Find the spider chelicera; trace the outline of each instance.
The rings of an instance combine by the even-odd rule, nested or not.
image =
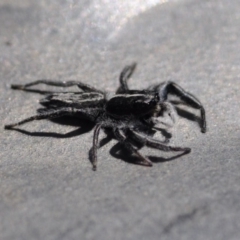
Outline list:
[[[98,138],[100,129],[106,129],[111,131],[115,137],[125,148],[138,157],[138,163],[147,166],[152,166],[152,162],[140,153],[136,147],[132,142],[139,143],[146,146],[164,151],[173,151],[187,153],[191,152],[191,148],[170,146],[166,143],[152,138],[151,134],[148,133],[152,130],[160,130],[160,126],[163,122],[163,113],[167,113],[174,121],[173,104],[168,101],[168,93],[179,97],[182,102],[189,106],[200,110],[201,118],[200,125],[202,133],[206,133],[206,128],[205,111],[202,105],[198,99],[173,82],[164,82],[160,84],[144,90],[130,90],[126,81],[130,78],[136,67],[136,62],[123,69],[120,75],[120,86],[112,96],[89,85],[76,81],[68,81],[60,82],[48,80],[39,80],[23,85],[11,85],[11,89],[15,89],[28,91],[30,87],[40,84],[44,84],[52,86],[63,87],[67,87],[76,86],[83,91],[78,92],[54,93],[49,94],[39,102],[45,107],[45,111],[39,113],[14,124],[5,125],[5,129],[13,129],[17,126],[36,120],[51,119],[66,116],[72,116],[88,120],[95,123],[93,141],[93,145],[90,154],[91,162],[95,171],[97,167],[97,160]]]

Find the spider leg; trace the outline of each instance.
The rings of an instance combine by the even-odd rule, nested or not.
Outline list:
[[[124,68],[121,73],[120,76],[119,80],[120,82],[120,86],[117,90],[116,93],[124,93],[128,92],[129,88],[127,82],[127,81],[132,75],[136,67],[136,63],[132,63],[132,64],[125,67]]]
[[[89,92],[96,92],[103,93],[102,91],[98,90],[95,88],[87,84],[81,83],[83,82],[73,81],[65,81],[59,82],[61,81],[45,80],[36,80],[36,81],[23,85],[14,85],[16,84],[11,85],[11,88],[14,89],[25,90],[32,86],[39,85],[39,84],[43,84],[51,86],[62,87],[67,87],[76,86],[84,91]]]
[[[98,139],[101,127],[101,124],[97,124],[94,130],[93,141],[93,146],[90,153],[92,154],[90,155],[93,167],[93,170],[96,171],[97,167],[97,153],[98,143]]]
[[[73,115],[72,108],[68,108],[64,107],[59,109],[53,110],[52,109],[36,115],[30,117],[18,122],[13,124],[5,125],[5,129],[11,129],[15,127],[26,123],[29,122],[36,120],[49,119],[60,117],[66,115]]]
[[[173,151],[175,152],[182,151],[187,154],[188,152],[189,154],[191,150],[190,148],[186,148],[178,147],[168,146],[159,141],[144,135],[140,133],[133,130],[130,130],[131,136],[133,139],[149,147],[157,149],[164,151]]]
[[[140,164],[147,166],[152,166],[152,162],[148,159],[139,153],[130,142],[128,142],[127,138],[122,130],[116,129],[114,130],[114,134],[117,140],[122,144],[123,144],[124,147],[132,153],[136,154],[140,160]]]
[[[177,84],[173,82],[165,82],[155,87],[155,90],[157,90],[159,94],[160,102],[163,102],[167,100],[167,98],[168,94],[172,94],[177,96],[184,102],[188,105],[196,109],[200,109],[201,115],[201,130],[204,134],[206,131],[206,123],[205,110],[201,103],[196,97],[191,94],[187,92],[181,87]]]

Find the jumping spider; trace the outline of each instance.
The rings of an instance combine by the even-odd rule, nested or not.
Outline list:
[[[44,111],[14,124],[6,125],[4,129],[13,129],[17,126],[36,120],[51,119],[66,116],[74,116],[82,119],[86,119],[96,124],[94,129],[93,144],[90,154],[90,158],[95,171],[97,167],[97,158],[98,138],[100,129],[106,129],[110,130],[118,141],[128,150],[139,158],[139,164],[147,166],[152,166],[152,162],[147,158],[139,153],[138,149],[131,143],[134,141],[146,146],[164,151],[181,151],[188,154],[192,149],[183,147],[175,147],[167,145],[166,143],[152,138],[149,132],[152,130],[159,130],[159,126],[162,122],[162,115],[167,112],[170,117],[173,118],[173,104],[168,101],[168,94],[172,94],[180,98],[180,100],[189,106],[200,110],[201,116],[201,132],[206,132],[205,110],[200,102],[192,94],[188,93],[182,88],[174,82],[165,82],[145,90],[130,90],[128,86],[127,81],[133,73],[136,66],[135,62],[133,64],[125,67],[120,75],[120,86],[114,95],[110,96],[106,93],[86,84],[75,81],[57,82],[49,80],[39,80],[23,85],[11,85],[11,89],[15,89],[29,91],[29,87],[40,84],[44,84],[52,86],[65,87],[76,86],[82,90],[81,92],[53,93],[40,100],[40,104],[46,107]]]

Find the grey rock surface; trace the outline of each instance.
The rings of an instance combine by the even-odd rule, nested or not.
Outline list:
[[[61,240],[93,239],[136,240],[154,239],[185,240],[240,240],[240,113],[239,109],[240,91],[240,0],[208,0],[149,1],[135,0],[130,2],[97,0],[85,1],[66,0],[60,1],[0,0],[0,85],[0,114],[1,118],[0,139],[1,146],[0,157],[0,240],[24,240],[28,239]],[[3,126],[35,114],[41,95],[10,90],[10,84],[15,83],[22,84],[38,79],[77,79],[113,93],[117,87],[119,74],[122,68],[133,61],[138,63],[137,70],[130,82],[131,87],[140,89],[159,82],[171,79],[198,97],[206,108],[208,128],[206,135],[201,133],[196,122],[179,117],[172,131],[171,145],[187,146],[193,148],[190,154],[168,161],[175,155],[145,148],[141,150],[143,154],[155,156],[154,167],[148,168],[132,164],[112,156],[110,151],[116,143],[114,139],[98,150],[98,171],[93,173],[88,157],[88,152],[92,144],[92,131],[83,134],[77,125],[59,124],[48,121],[33,122],[22,126],[29,134],[4,130]],[[106,136],[101,132],[101,139]]]

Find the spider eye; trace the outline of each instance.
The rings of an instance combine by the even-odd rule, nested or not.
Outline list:
[[[158,93],[155,93],[155,98],[159,103],[160,98]]]
[[[158,93],[155,93],[153,98],[151,99],[150,103],[154,104],[155,106],[159,101],[159,97]]]

